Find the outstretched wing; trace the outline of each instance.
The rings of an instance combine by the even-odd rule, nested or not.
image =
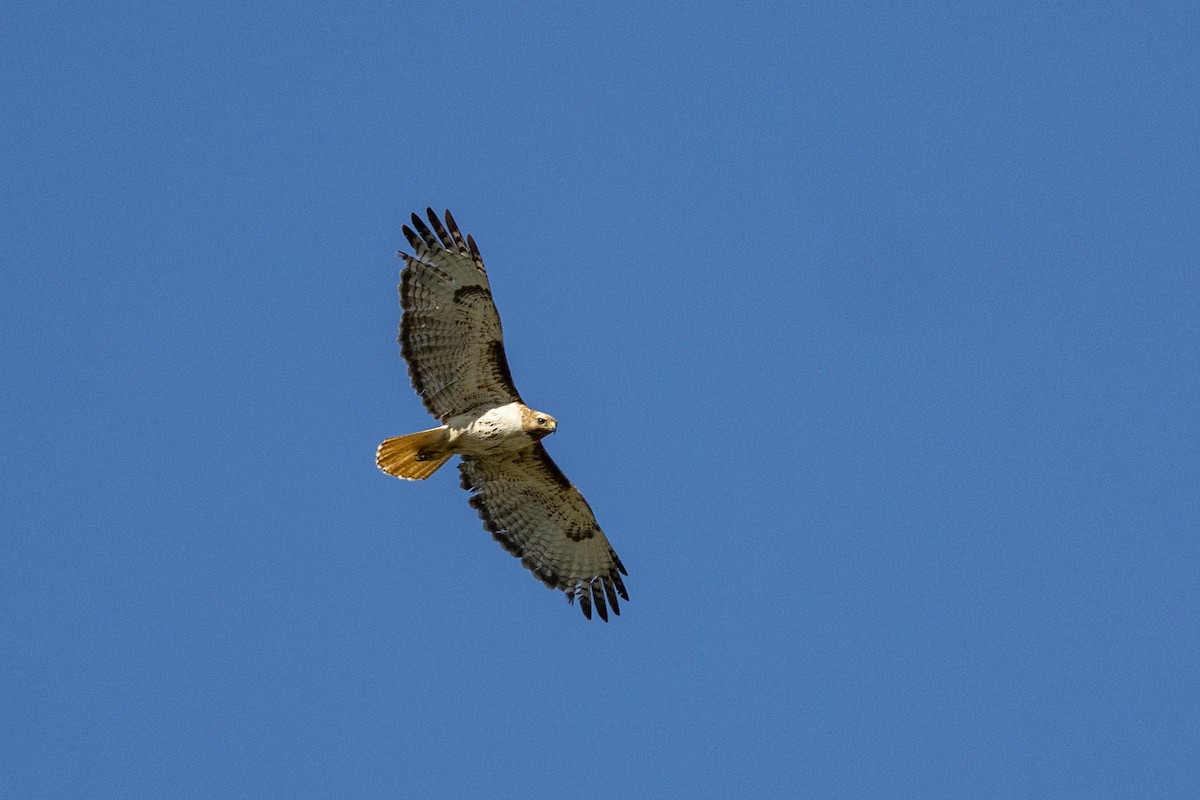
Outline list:
[[[403,312],[398,337],[413,385],[429,412],[444,421],[456,415],[520,401],[507,364],[499,315],[494,305],[486,272],[474,240],[469,236],[464,239],[448,210],[443,225],[432,210],[427,208],[429,226],[414,213],[412,217],[413,229],[403,225],[403,231],[415,254],[400,253],[405,262],[399,289]]]
[[[582,494],[572,485],[540,444],[505,457],[463,457],[460,466],[463,488],[473,493],[470,501],[495,539],[548,587],[564,591],[572,604],[577,597],[584,615],[590,620],[594,606],[602,620],[608,621],[608,606],[619,616],[618,597],[629,600],[621,575],[628,574],[607,540]]]

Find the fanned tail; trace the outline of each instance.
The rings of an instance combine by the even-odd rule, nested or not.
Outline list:
[[[411,480],[422,480],[428,478],[454,454],[445,448],[445,427],[440,427],[416,433],[387,439],[378,446],[376,458],[377,466],[386,473],[402,479]]]

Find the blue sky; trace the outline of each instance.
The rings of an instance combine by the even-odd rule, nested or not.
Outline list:
[[[623,797],[1185,797],[1200,794],[1199,762],[1200,376],[1200,13],[1193,4],[424,4],[24,5],[6,12],[0,43],[3,306],[3,547],[0,551],[0,795],[14,797],[519,797],[586,793]],[[395,342],[401,222],[424,207],[449,208],[481,247],[505,324],[509,361],[524,399],[560,419],[549,450],[586,495],[629,571],[622,617],[591,623],[528,575],[485,534],[451,471],[408,485],[375,470],[376,443],[431,424],[410,387]]]

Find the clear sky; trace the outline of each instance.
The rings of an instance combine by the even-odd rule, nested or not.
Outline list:
[[[1200,796],[1200,421],[1200,13],[1194,3],[487,3],[15,4],[0,26],[0,257],[3,265],[0,604],[0,797],[22,798],[616,797],[1159,798]],[[396,343],[399,225],[424,207],[449,208],[482,249],[505,325],[511,370],[526,401],[561,421],[548,449],[586,495],[630,573],[621,618],[591,623],[489,540],[450,468],[423,483],[402,483],[375,470],[376,443],[432,424],[409,385]]]

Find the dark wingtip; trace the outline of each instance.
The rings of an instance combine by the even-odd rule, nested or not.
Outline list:
[[[432,209],[428,209],[429,220],[443,247],[448,250],[453,249],[454,245],[453,239]]]
[[[407,225],[402,225],[402,233],[409,242],[411,247],[415,250],[419,247],[421,241],[414,230]],[[401,256],[406,255],[401,252]]]
[[[428,247],[432,249],[437,249],[438,245],[433,233],[425,222],[415,213],[412,213],[412,220],[414,228],[420,236],[422,242]]]
[[[610,575],[616,591],[622,598],[627,601],[629,600],[629,596],[619,574],[614,573]]]
[[[614,583],[606,578],[603,582],[604,590],[608,600],[609,605],[615,615],[620,616],[620,611],[619,604],[615,590]]]
[[[445,215],[446,228],[450,233],[456,248],[461,252],[467,252],[466,244],[462,234],[455,220],[447,208]]]
[[[590,589],[596,609],[600,617],[604,622],[608,622],[608,611],[603,591],[597,591],[594,583]]]

